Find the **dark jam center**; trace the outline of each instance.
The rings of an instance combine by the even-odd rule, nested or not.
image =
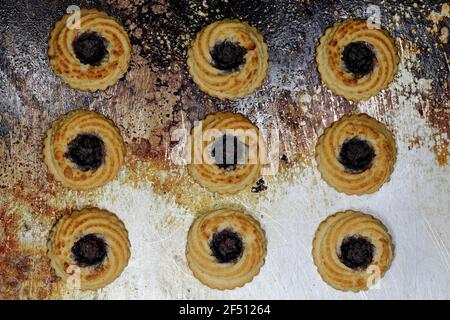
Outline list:
[[[367,238],[359,236],[349,236],[344,239],[341,244],[340,250],[340,254],[339,258],[342,263],[348,267],[352,269],[357,270],[365,269],[372,263],[375,249],[373,244]]]
[[[77,263],[78,266],[82,267],[93,266],[102,263],[105,258],[107,254],[107,246],[104,240],[94,234],[88,234],[77,241],[73,246],[71,250],[72,252],[73,258]]]
[[[227,71],[233,71],[238,69],[241,65],[245,63],[245,55],[248,51],[237,43],[229,41],[223,41],[215,44],[213,48],[210,53],[213,60],[212,62],[215,67],[220,70]]]
[[[235,170],[238,164],[242,164],[244,161],[246,152],[248,147],[243,143],[235,136],[225,134],[215,140],[211,153],[215,163],[219,168],[226,170]]]
[[[105,156],[105,151],[104,142],[97,136],[93,134],[80,134],[68,144],[68,150],[64,156],[70,159],[80,170],[84,171],[95,170],[101,166],[104,160]]]
[[[107,54],[107,50],[105,44],[105,40],[101,36],[94,32],[87,32],[80,35],[74,40],[73,47],[76,56],[80,61],[81,63],[96,66],[100,65],[103,60]]]
[[[369,45],[365,42],[360,41],[358,42],[353,42],[347,45],[344,49],[342,55],[342,59],[347,70],[353,74],[358,77],[362,77],[370,73],[373,69],[376,60],[376,56],[374,52]]]
[[[244,249],[242,239],[239,234],[228,229],[224,230],[214,234],[210,243],[210,248],[212,252],[212,255],[216,258],[219,263],[235,263],[239,260],[243,253]]]
[[[371,145],[366,141],[355,137],[351,139],[346,141],[342,144],[339,156],[339,161],[345,168],[348,172],[355,173],[360,173],[370,168],[373,160],[375,156],[375,152]]]

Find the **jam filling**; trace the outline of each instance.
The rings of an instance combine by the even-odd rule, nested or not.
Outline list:
[[[77,241],[73,246],[71,250],[74,259],[79,267],[87,267],[101,264],[107,256],[107,245],[105,241],[101,238],[94,234],[88,234]]]
[[[211,153],[215,163],[219,168],[229,171],[236,169],[237,165],[243,163],[247,146],[243,143],[235,136],[224,134],[223,136],[218,138],[214,143]]]
[[[80,134],[73,139],[68,145],[68,150],[64,156],[71,161],[82,171],[96,170],[101,166],[104,161],[105,157],[105,148],[104,143],[98,136],[93,134],[86,133],[84,134]]]
[[[366,269],[372,263],[375,249],[374,245],[372,244],[370,240],[362,236],[354,235],[345,238],[342,242],[340,248],[340,253],[339,258],[342,263],[346,266],[354,270],[362,270]]]
[[[216,43],[210,52],[213,61],[212,62],[213,66],[218,69],[224,71],[236,71],[239,67],[245,63],[245,57],[247,50],[239,45],[237,42],[233,42],[227,40],[220,42]]]
[[[105,45],[106,41],[105,39],[95,32],[85,32],[80,35],[74,40],[73,44],[73,48],[76,56],[80,62],[84,64],[88,64],[94,66],[99,66],[104,59],[108,53]]]
[[[368,74],[373,70],[376,60],[376,56],[374,52],[368,43],[361,41],[353,42],[347,45],[344,49],[342,55],[342,60],[347,70],[352,73],[358,78],[363,77]]]
[[[375,152],[373,148],[367,141],[359,139],[357,136],[353,138],[348,140],[343,143],[339,155],[339,161],[345,168],[347,172],[354,173],[359,173],[363,172],[371,167],[373,160],[376,156]]]
[[[219,232],[214,233],[212,239],[209,244],[213,255],[219,263],[236,263],[241,257],[244,251],[243,241],[241,237],[238,233],[233,231],[229,229],[225,229]]]

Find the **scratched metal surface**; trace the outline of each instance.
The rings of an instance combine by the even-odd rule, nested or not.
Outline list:
[[[449,122],[449,4],[441,1],[317,1],[278,0],[274,1],[129,0],[77,1],[77,5],[104,9],[123,22],[132,39],[133,59],[126,77],[106,91],[93,94],[72,90],[51,73],[48,63],[46,49],[48,36],[54,24],[74,1],[2,0],[0,7],[0,299],[113,298],[184,298],[301,299],[450,298],[450,172],[448,162]],[[207,193],[189,179],[185,168],[171,164],[169,155],[176,146],[169,138],[175,128],[191,126],[192,122],[218,109],[243,112],[263,129],[277,129],[282,140],[280,171],[275,177],[264,177],[267,190],[255,194],[248,189],[236,196],[223,197]],[[367,102],[351,103],[334,96],[321,84],[314,61],[314,48],[324,30],[336,20],[349,17],[367,17],[367,6],[379,5],[383,26],[395,36],[401,57],[399,73],[389,88]],[[105,289],[85,293],[67,290],[51,270],[44,250],[50,228],[66,209],[81,208],[89,204],[115,211],[124,221],[130,233],[132,257],[122,276]],[[223,205],[238,205],[260,220],[267,233],[268,249],[266,263],[254,281],[242,288],[223,292],[204,287],[190,274],[184,254],[187,230],[195,216],[211,208]],[[205,96],[194,86],[187,73],[184,56],[189,42],[204,24],[225,17],[236,17],[255,25],[266,37],[270,53],[270,67],[268,79],[262,88],[249,97],[225,102]],[[51,122],[60,115],[76,108],[94,109],[112,118],[120,128],[127,145],[127,161],[117,180],[95,191],[77,192],[63,189],[49,176],[41,159],[42,139]],[[365,293],[344,293],[334,290],[322,282],[312,262],[311,243],[317,225],[328,215],[343,209],[363,210],[380,217],[392,233],[396,248],[393,265],[377,288]],[[336,192],[321,181],[312,156],[316,139],[327,125],[344,114],[356,111],[365,112],[386,123],[396,136],[399,153],[397,164],[391,179],[379,192],[369,196],[346,196]]]

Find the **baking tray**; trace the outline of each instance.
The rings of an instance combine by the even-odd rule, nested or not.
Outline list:
[[[109,0],[105,1],[2,0],[0,7],[0,299],[112,298],[131,299],[312,299],[321,298],[344,299],[450,299],[450,183],[450,172],[447,160],[450,135],[449,68],[449,3],[437,1],[296,1],[292,0],[256,1]],[[169,136],[178,128],[187,128],[210,112],[229,110],[243,113],[264,131],[277,130],[281,140],[279,159],[280,169],[277,175],[263,177],[267,190],[252,192],[251,188],[235,196],[220,196],[206,192],[189,178],[185,167],[172,164],[170,155],[178,146]],[[46,52],[48,36],[54,24],[72,4],[104,10],[122,21],[130,35],[133,46],[132,63],[125,78],[105,91],[92,94],[71,89],[51,73]],[[133,257],[122,276],[106,288],[92,292],[70,291],[63,286],[49,266],[45,246],[50,228],[64,211],[95,205],[117,213],[129,229]],[[336,20],[351,17],[365,18],[379,8],[382,25],[394,36],[401,58],[398,75],[388,89],[366,102],[352,103],[334,95],[321,84],[314,60],[314,50],[323,31]],[[266,262],[258,276],[244,287],[230,291],[212,290],[200,284],[192,275],[186,263],[185,248],[187,231],[194,217],[210,209],[225,205],[240,206],[260,220],[267,234],[268,248]],[[52,120],[76,107],[97,110],[114,120],[121,130],[127,147],[127,162],[116,181],[94,191],[78,192],[62,188],[48,173],[41,159],[42,140]],[[311,241],[319,222],[337,210],[359,209],[379,217],[389,228],[395,243],[395,258],[391,268],[377,287],[367,292],[347,293],[334,290],[322,281],[313,264],[311,253]],[[211,22],[226,17],[238,18],[256,26],[265,36],[270,52],[270,71],[264,86],[251,96],[231,101],[223,101],[203,95],[193,83],[186,70],[186,51],[190,41],[201,28]],[[348,196],[336,192],[321,180],[313,158],[314,144],[324,128],[345,113],[365,112],[385,123],[395,133],[399,154],[392,180],[374,195]]]

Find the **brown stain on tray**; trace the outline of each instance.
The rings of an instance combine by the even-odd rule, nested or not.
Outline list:
[[[52,74],[47,62],[46,47],[48,36],[54,24],[64,13],[70,1],[45,0],[37,4],[24,0],[18,0],[12,5],[0,4],[0,11],[6,22],[0,26],[0,53],[4,57],[0,62],[0,237],[0,297],[45,299],[61,297],[61,284],[51,270],[46,254],[45,241],[49,229],[65,209],[77,208],[77,199],[83,203],[95,205],[104,192],[103,188],[90,192],[70,192],[62,187],[49,175],[41,159],[42,140],[48,127],[58,116],[76,108],[94,109],[113,119],[122,131],[127,147],[127,161],[122,183],[138,186],[141,181],[151,182],[155,192],[175,201],[194,213],[201,214],[205,209],[232,203],[248,208],[256,207],[260,199],[267,196],[281,184],[298,178],[291,169],[312,167],[315,142],[324,129],[342,115],[360,111],[360,105],[335,96],[321,84],[314,61],[314,49],[325,28],[342,17],[364,17],[367,3],[359,1],[310,1],[282,0],[270,1],[230,0],[226,3],[214,0],[156,0],[116,0],[80,2],[109,12],[124,23],[133,44],[133,59],[127,75],[116,85],[105,91],[92,94],[70,89]],[[249,188],[236,196],[226,197],[207,193],[190,178],[185,167],[175,165],[169,161],[170,152],[176,145],[171,139],[171,133],[182,125],[191,126],[209,113],[224,110],[240,112],[266,129],[279,129],[282,141],[280,155],[281,173],[274,177],[263,177],[268,190],[256,193]],[[373,99],[375,117],[389,124],[391,112],[398,106],[400,96],[421,96],[412,112],[417,112],[435,132],[433,150],[440,165],[447,165],[450,132],[449,105],[448,44],[441,41],[441,29],[448,24],[448,18],[440,18],[435,22],[426,18],[433,12],[442,12],[443,4],[438,1],[420,1],[400,3],[391,0],[379,2],[385,27],[390,31],[405,54],[415,54],[416,60],[406,61],[406,68],[418,79],[434,79],[427,93],[414,91],[417,84],[385,91]],[[271,56],[269,76],[263,87],[250,97],[233,101],[224,101],[204,95],[191,81],[185,65],[186,50],[198,31],[210,22],[228,17],[244,20],[257,27],[265,35]],[[21,237],[26,230],[24,221],[31,218],[45,230],[36,245],[22,244]],[[415,141],[412,147],[421,147],[425,137],[407,137]],[[27,210],[11,209],[10,202],[14,202]],[[23,7],[34,14],[23,16]]]
[[[441,144],[436,143],[436,144],[433,148],[436,158],[440,166],[444,166],[447,165],[448,161],[449,153],[448,146],[449,144],[447,140],[443,140],[442,142],[441,140]]]
[[[18,200],[11,200],[10,205],[0,202],[0,266],[0,296],[4,299],[20,299],[27,298],[40,299],[59,298],[58,278],[54,273],[50,266],[49,260],[46,255],[46,247],[30,243],[24,244],[20,242],[19,235],[22,232],[28,232],[29,227],[18,217],[11,212],[11,203],[17,206]]]

